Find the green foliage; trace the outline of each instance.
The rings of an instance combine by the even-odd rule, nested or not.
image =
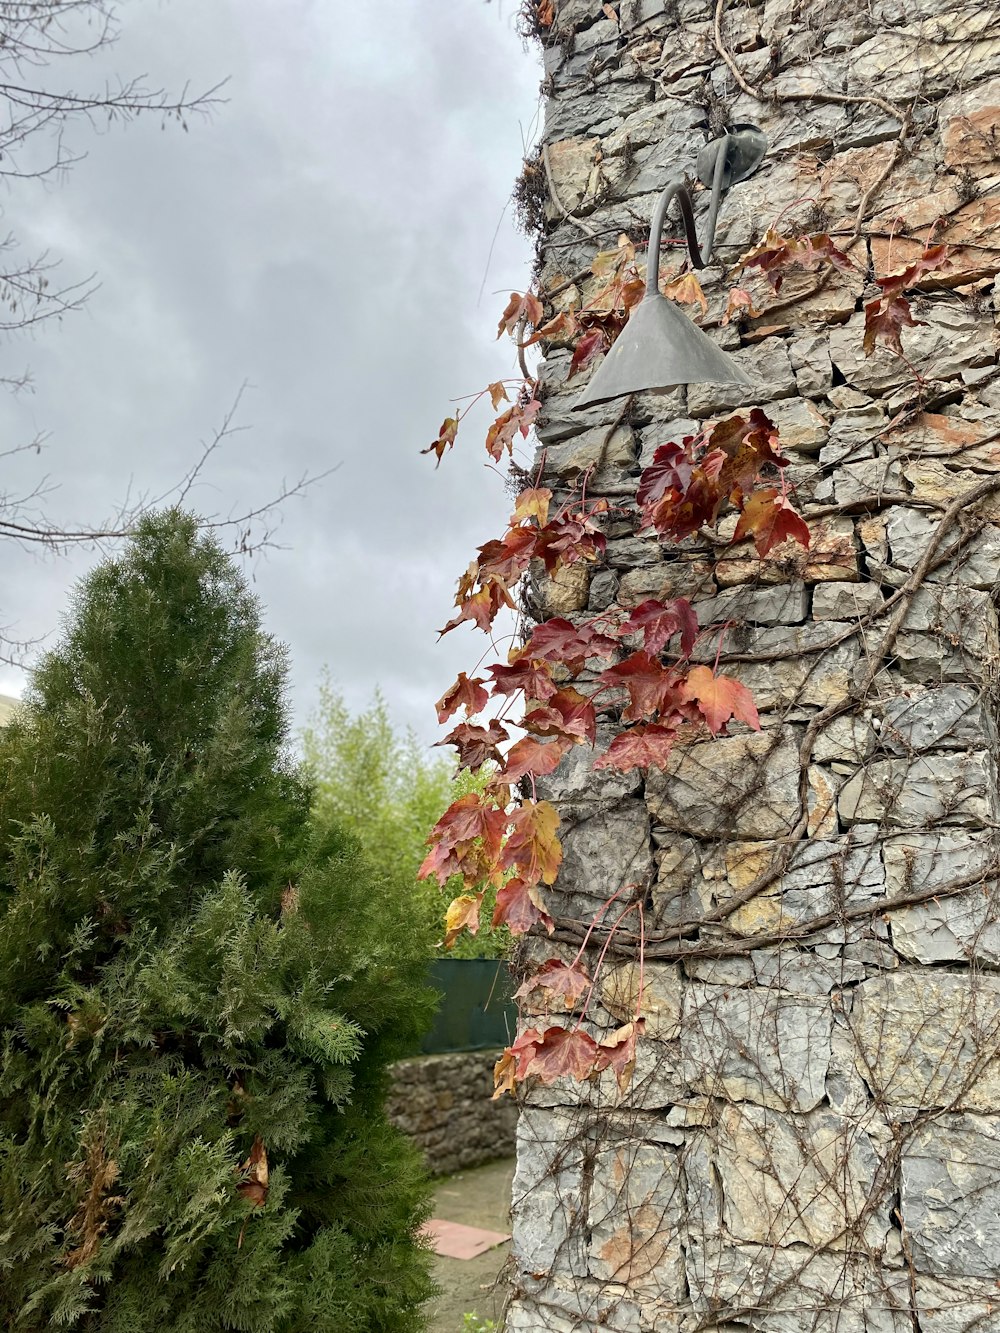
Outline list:
[[[87,1333],[365,1333],[403,1333],[423,1327],[419,1307],[430,1291],[426,1254],[413,1237],[426,1214],[428,1191],[416,1154],[385,1121],[381,1106],[385,1062],[417,1039],[433,1007],[424,979],[428,941],[365,858],[356,839],[327,820],[319,832],[310,820],[310,791],[286,753],[283,650],[260,629],[258,607],[229,558],[186,516],[175,512],[144,520],[122,558],[105,562],[79,588],[61,643],[39,666],[25,706],[0,740],[0,1238],[0,1327],[30,1333],[64,1327]],[[266,1152],[269,1182],[251,1157],[256,1145]]]
[[[410,906],[413,915],[427,924],[439,942],[445,934],[444,914],[451,899],[466,890],[457,876],[441,891],[434,882],[417,881],[416,873],[427,852],[426,836],[451,802],[470,792],[482,792],[489,774],[456,773],[448,758],[430,756],[411,731],[397,732],[381,692],[377,690],[368,709],[353,716],[328,676],[321,682],[319,704],[310,727],[303,732],[303,750],[315,784],[315,808],[318,821],[338,822],[357,836],[375,868]],[[503,957],[511,941],[507,929],[493,931],[489,925],[495,899],[494,889],[485,896],[477,936],[462,934],[450,952],[455,957]]]
[[[496,1326],[492,1319],[480,1317],[476,1312],[466,1312],[463,1316],[463,1326],[462,1333],[493,1333]]]

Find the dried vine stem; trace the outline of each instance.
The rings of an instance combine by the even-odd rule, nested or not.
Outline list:
[[[833,104],[852,105],[871,105],[877,107],[901,122],[906,119],[906,111],[876,94],[848,94],[822,90],[807,92],[768,92],[749,83],[744,77],[723,39],[721,28],[722,17],[725,11],[726,0],[717,0],[714,18],[714,43],[718,53],[725,63],[743,92],[761,102],[820,101]]]
[[[596,233],[591,226],[571,212],[562,201],[555,183],[551,167],[548,143],[542,143],[542,160],[549,192],[553,202],[564,219],[574,224],[590,239],[596,239]]]

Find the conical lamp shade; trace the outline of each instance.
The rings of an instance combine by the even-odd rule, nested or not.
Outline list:
[[[720,348],[675,305],[657,292],[647,294],[633,312],[625,327],[608,352],[573,409],[580,409],[635,393],[693,383],[733,384],[750,385],[752,381],[729,355]]]

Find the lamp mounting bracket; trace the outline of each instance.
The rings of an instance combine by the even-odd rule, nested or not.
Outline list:
[[[740,123],[735,125],[726,134],[704,145],[698,155],[696,171],[699,178],[706,186],[713,186],[718,153],[724,150],[725,156],[721,186],[723,191],[754,173],[763,159],[767,148],[767,140],[760,128],[748,123]]]

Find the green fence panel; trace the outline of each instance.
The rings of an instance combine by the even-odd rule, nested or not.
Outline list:
[[[422,1042],[421,1050],[425,1055],[495,1048],[507,1045],[514,1039],[518,1009],[513,999],[514,983],[506,961],[491,959],[439,959],[431,963],[430,983],[443,996],[432,1028]]]

